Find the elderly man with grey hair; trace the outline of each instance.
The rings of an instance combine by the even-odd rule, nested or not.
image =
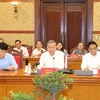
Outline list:
[[[47,51],[42,54],[40,58],[40,62],[39,60],[40,64],[38,67],[38,69],[45,68],[49,68],[53,67],[51,68],[63,69],[64,67],[64,53],[60,51],[57,51],[56,48],[56,42],[53,40],[49,40],[47,43]]]

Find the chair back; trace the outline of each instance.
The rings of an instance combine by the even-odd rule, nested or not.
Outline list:
[[[24,44],[22,44],[22,46],[27,48],[29,55],[30,57],[31,55],[33,46],[31,44],[31,46]]]
[[[14,56],[15,60],[18,65],[18,69],[21,68],[22,68],[22,51],[20,52],[16,50],[12,50],[12,55]]]
[[[70,50],[70,54],[72,54],[72,52],[78,47],[75,47]]]
[[[8,45],[8,51],[7,52],[11,54],[12,54],[12,49],[13,51],[14,46]]]

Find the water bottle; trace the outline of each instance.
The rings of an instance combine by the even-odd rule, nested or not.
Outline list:
[[[27,74],[29,69],[27,64],[25,67],[25,71]]]
[[[31,65],[32,64],[28,63],[28,72],[30,75],[31,71]]]
[[[27,72],[27,74],[29,70],[28,65],[28,59],[26,59],[25,62],[25,72]]]

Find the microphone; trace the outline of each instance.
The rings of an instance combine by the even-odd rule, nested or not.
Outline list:
[[[54,63],[55,57],[53,57],[53,66],[54,68]]]
[[[36,63],[32,65],[32,71],[30,75],[36,74],[37,73],[37,70],[35,74],[35,71],[33,70],[37,69],[37,65],[41,64],[39,63],[41,62],[36,62]]]
[[[40,62],[37,62],[31,66],[34,68],[34,66],[36,66],[40,64]]]
[[[25,64],[26,65],[28,65],[29,62],[27,58],[26,57]]]

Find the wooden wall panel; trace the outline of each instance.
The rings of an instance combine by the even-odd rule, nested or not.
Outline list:
[[[3,100],[1,97],[6,96],[6,86],[5,82],[2,81],[2,83],[0,83],[0,96],[0,100]]]
[[[12,84],[8,83],[7,86],[7,90],[6,91],[8,92],[12,90],[15,92],[17,92],[21,91],[21,92],[29,94],[33,92],[34,88],[33,90],[33,84],[31,83],[30,85],[28,82],[24,83],[19,82],[21,83],[14,82],[16,83]],[[24,87],[28,87],[29,88],[23,88]],[[23,87],[22,87],[22,86],[23,86]]]
[[[92,40],[92,35],[93,15],[93,0],[59,0],[52,0],[54,1],[48,0],[37,0],[39,1],[35,3],[36,5],[36,7],[35,8],[39,11],[35,13],[37,14],[36,20],[36,24],[35,39],[37,41],[39,39],[46,45],[47,40],[52,39],[54,39],[56,41],[60,41],[64,44],[64,48],[68,49],[70,52],[70,49],[76,46],[77,46],[78,42],[83,41],[85,46],[87,45],[88,41]],[[56,5],[61,5],[59,9],[57,9]],[[73,7],[69,6],[67,10],[67,7],[68,5],[72,5]],[[70,43],[68,43],[68,38],[70,41]],[[73,45],[69,44],[73,42]],[[69,22],[66,21],[71,21],[71,23]],[[70,27],[70,30],[67,28]],[[47,8],[47,4],[49,5]],[[37,5],[39,5],[39,9],[38,7]],[[37,17],[39,18],[37,21]],[[53,7],[54,5],[56,7]],[[74,34],[75,32],[76,34],[76,35]],[[61,34],[60,35],[60,36],[57,35]],[[73,33],[74,35],[74,36],[72,35]],[[76,6],[77,4],[77,8]],[[52,7],[50,7],[51,5]],[[72,19],[71,17],[72,15]],[[72,26],[71,24],[72,22]],[[73,23],[74,22],[76,23]],[[67,46],[68,45],[70,46]]]
[[[43,17],[43,23],[44,27],[42,28],[44,28],[42,32],[42,34],[45,34],[43,35],[42,35],[42,39],[45,46],[46,46],[47,41],[52,39],[56,41],[57,42],[61,41],[61,15],[62,17],[61,13],[62,9],[61,11],[62,7],[62,4],[53,4],[55,5],[49,4],[44,4],[43,15],[42,19]]]
[[[79,42],[83,40],[81,39],[85,37],[86,36],[82,35],[82,24],[83,26],[82,21],[82,16],[83,18],[82,14],[83,16],[82,11],[82,5],[80,4],[69,4],[71,5],[67,4],[69,5],[66,4],[65,9],[65,34],[66,32],[65,40],[66,44],[65,42],[65,49],[66,47],[69,52],[72,48],[76,47]],[[85,20],[84,21],[85,23]]]
[[[72,50],[72,48],[77,46],[77,44],[81,41],[81,37],[82,25],[82,19],[81,12],[68,12],[67,18],[68,16],[67,21],[67,25],[68,25],[67,29],[68,27],[67,34],[68,34],[67,37],[68,39],[67,40],[68,46],[67,47],[69,52],[71,48]]]
[[[37,40],[40,40],[41,32],[40,33],[41,28],[40,26],[41,20],[40,14],[41,15],[40,11],[41,13],[40,8],[40,0],[35,0],[35,42],[36,44]]]
[[[46,24],[46,27],[47,31],[46,29],[47,36],[47,40],[53,39],[57,38],[56,42],[57,41],[61,40],[60,39],[60,13],[58,12],[52,12],[48,13],[47,11],[47,20],[48,20]]]

